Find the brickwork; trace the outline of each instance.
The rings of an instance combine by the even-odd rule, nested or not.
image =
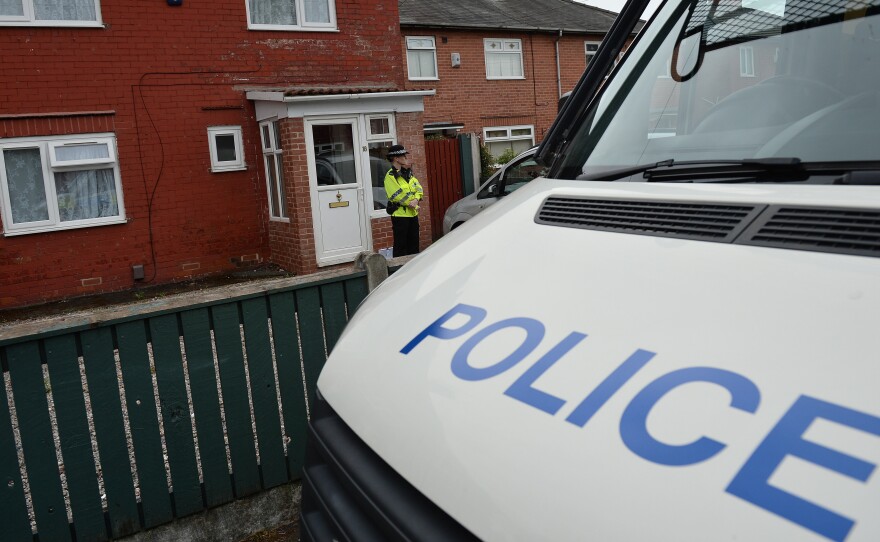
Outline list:
[[[409,89],[435,88],[436,95],[425,99],[424,122],[454,122],[465,125],[461,132],[482,134],[483,128],[497,126],[534,125],[536,142],[540,142],[556,117],[559,92],[556,59],[556,43],[558,38],[562,93],[572,90],[586,68],[585,41],[600,41],[604,35],[577,35],[565,34],[560,38],[555,34],[534,34],[512,31],[425,30],[404,28],[403,36],[435,36],[439,81],[406,81]],[[487,80],[483,38],[521,39],[524,79],[504,80]],[[451,53],[459,53],[461,62],[459,67],[451,67]],[[406,38],[401,40],[404,65],[406,57]]]
[[[291,224],[270,222],[258,129],[253,108],[241,89],[254,85],[297,86],[351,85],[401,87],[404,77],[396,0],[335,0],[339,32],[248,31],[245,0],[189,1],[178,7],[140,0],[101,1],[103,28],[2,27],[0,34],[0,138],[106,132],[116,134],[126,223],[53,232],[0,237],[0,308],[132,287],[132,265],[144,264],[145,282],[158,283],[249,266],[272,259],[297,272],[308,272],[315,255],[307,186],[303,189],[305,162],[303,146],[284,155],[285,174],[289,168]],[[207,127],[220,125],[242,125],[246,170],[211,173]],[[284,129],[303,131],[293,120]]]

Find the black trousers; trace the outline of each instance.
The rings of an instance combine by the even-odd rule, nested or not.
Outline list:
[[[394,243],[393,246],[393,257],[415,254],[419,253],[419,226],[418,217],[401,217],[391,216]]]

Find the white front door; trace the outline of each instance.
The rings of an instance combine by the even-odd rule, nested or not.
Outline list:
[[[363,144],[357,116],[342,118],[306,119],[306,137],[317,260],[319,266],[348,262],[370,246],[371,235],[368,215],[364,199]]]

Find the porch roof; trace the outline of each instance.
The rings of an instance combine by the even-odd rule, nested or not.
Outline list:
[[[386,87],[342,87],[326,86],[324,87],[249,87],[244,89],[248,99],[255,100],[283,102],[295,102],[341,100],[350,100],[362,98],[396,98],[435,95],[435,89],[406,90]]]

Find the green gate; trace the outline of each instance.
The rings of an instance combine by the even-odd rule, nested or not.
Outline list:
[[[0,530],[4,541],[58,540],[97,541],[123,537],[300,478],[307,426],[307,397],[313,396],[318,374],[352,312],[367,295],[366,273],[353,274],[179,309],[159,311],[101,323],[0,340],[0,352],[5,388],[0,397]]]

